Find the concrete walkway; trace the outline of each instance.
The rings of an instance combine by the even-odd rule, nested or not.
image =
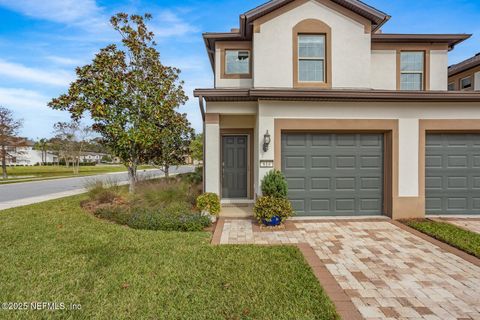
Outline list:
[[[128,184],[128,174],[124,172],[120,173],[111,173],[92,176],[81,177],[50,180],[20,183],[0,185],[0,210],[23,206],[46,201],[75,195],[85,193],[88,185],[98,181],[107,182],[114,182],[119,185],[123,185]],[[139,179],[149,179],[163,177],[164,173],[160,170],[142,170],[138,172]],[[195,166],[181,166],[177,168],[172,168],[171,173],[174,174],[193,172]]]
[[[219,224],[220,231],[216,232],[216,240],[221,244],[298,245],[324,288],[332,299],[344,319],[441,319],[480,319],[480,263],[478,259],[467,261],[444,246],[437,246],[434,242],[428,241],[405,228],[386,220],[292,221],[288,222],[286,230],[273,232],[262,230],[249,219],[226,219]],[[311,248],[312,254],[306,253],[305,246]],[[359,317],[352,312],[352,306],[358,311]],[[335,283],[330,282],[332,276]]]

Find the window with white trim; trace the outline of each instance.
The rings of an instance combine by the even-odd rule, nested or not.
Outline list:
[[[400,90],[407,90],[416,91],[424,90],[425,64],[425,53],[422,51],[404,51],[400,53]]]
[[[453,82],[451,83],[449,83],[448,86],[448,91],[454,91],[456,90],[455,83]]]
[[[325,82],[325,35],[305,34],[298,34],[298,82]]]
[[[241,75],[250,74],[250,50],[225,50],[225,74],[230,75],[239,74]]]
[[[467,77],[460,80],[460,89],[465,91],[472,90],[472,77],[470,76],[471,77]]]

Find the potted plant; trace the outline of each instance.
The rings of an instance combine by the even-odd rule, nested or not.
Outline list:
[[[258,221],[264,225],[273,227],[278,226],[284,222],[289,217],[293,215],[293,210],[290,201],[287,200],[288,186],[286,179],[280,170],[272,170],[265,175],[265,176],[262,180],[261,186],[263,197],[258,198],[255,205],[254,210],[255,215]]]
[[[278,226],[284,222],[285,220],[293,215],[293,210],[291,204],[289,200],[285,198],[277,198],[269,196],[263,196],[258,198],[255,204],[254,208],[254,212],[255,216],[259,223],[264,224],[262,225],[273,227]]]
[[[196,205],[199,210],[201,210],[202,214],[210,216],[212,223],[215,223],[220,212],[220,200],[217,194],[213,193],[205,193],[196,198]]]

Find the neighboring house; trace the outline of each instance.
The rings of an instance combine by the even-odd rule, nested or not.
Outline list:
[[[21,146],[15,146],[7,147],[8,156],[6,160],[8,166],[32,166],[37,165],[42,163],[51,164],[58,162],[58,157],[54,154],[47,151],[45,160],[45,153],[42,159],[42,151],[33,149],[34,142],[27,140],[26,139],[26,143]]]
[[[207,33],[203,35],[215,77],[215,88],[195,90],[194,95],[199,98],[204,123],[205,143],[205,191],[219,194],[223,202],[250,202],[261,194],[261,180],[271,168],[281,169],[288,181],[290,199],[299,216],[345,216],[384,215],[397,219],[409,217],[423,217],[427,214],[480,214],[480,92],[448,92],[448,52],[471,35],[463,34],[384,34],[380,29],[390,16],[359,1],[353,0],[278,0],[266,3],[240,16],[240,28],[224,33]]]
[[[110,156],[104,153],[88,152],[84,152],[80,157],[80,162],[83,163],[95,163],[99,164],[101,163],[104,156]]]
[[[480,53],[477,53],[475,56],[457,64],[450,66],[448,70],[449,75],[448,90],[453,91],[480,91]]]

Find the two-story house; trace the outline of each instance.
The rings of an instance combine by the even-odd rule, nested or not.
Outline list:
[[[289,189],[288,196],[299,216],[350,216],[385,215],[393,218],[422,217],[426,214],[480,214],[480,93],[448,91],[448,52],[471,35],[464,34],[384,34],[380,29],[391,17],[386,14],[358,0],[273,0],[241,15],[239,28],[225,33],[207,33],[203,36],[215,78],[215,88],[197,89],[194,93],[199,99],[204,121],[205,143],[205,191],[219,194],[224,205],[252,203],[261,192],[261,180],[272,167],[281,170],[287,178]]]
[[[476,55],[457,64],[450,66],[448,70],[449,77],[448,86],[448,90],[453,91],[457,90],[462,91],[480,91],[480,53],[477,53]]]

